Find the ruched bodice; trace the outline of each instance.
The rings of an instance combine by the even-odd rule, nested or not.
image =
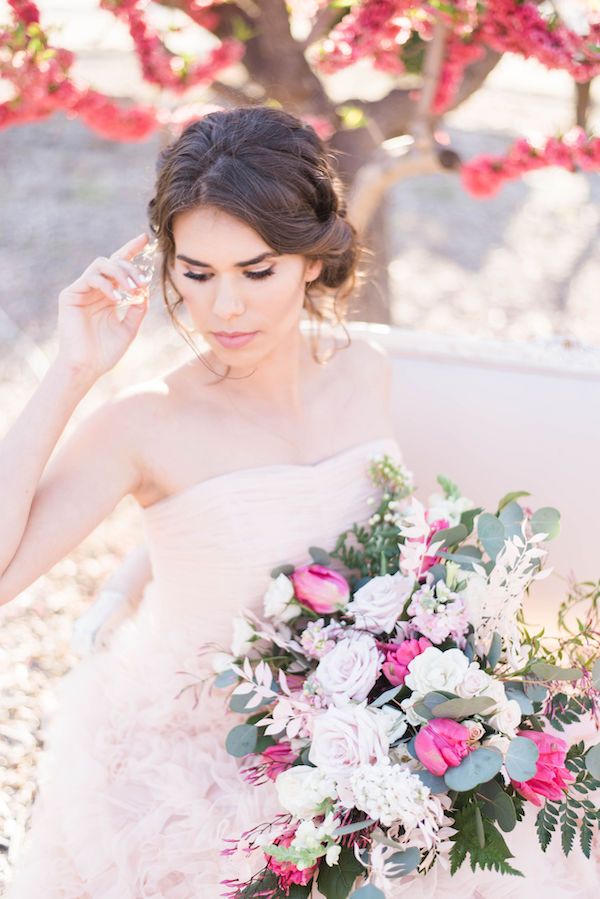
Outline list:
[[[143,524],[152,564],[154,587],[143,603],[153,611],[160,633],[175,628],[178,638],[211,639],[229,646],[231,618],[245,606],[260,614],[262,597],[268,585],[270,570],[283,563],[301,564],[312,561],[307,549],[313,544],[331,550],[338,535],[355,521],[364,522],[372,512],[365,501],[376,490],[367,473],[369,459],[386,451],[400,461],[402,453],[394,437],[383,437],[361,442],[314,464],[278,464],[241,469],[206,479],[143,509]]]

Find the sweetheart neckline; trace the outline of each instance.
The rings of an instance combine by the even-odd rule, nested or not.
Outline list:
[[[314,463],[275,463],[259,466],[254,466],[237,469],[210,477],[194,483],[147,506],[139,506],[143,514],[151,514],[154,510],[158,511],[172,502],[206,486],[209,486],[216,482],[239,475],[246,475],[251,472],[259,472],[287,470],[292,469],[310,471],[317,470],[338,459],[371,445],[384,443],[392,444],[399,450],[399,443],[394,436],[386,436],[360,442]]]

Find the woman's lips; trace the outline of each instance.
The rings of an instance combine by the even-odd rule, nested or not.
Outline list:
[[[231,348],[240,347],[245,345],[259,332],[241,333],[236,335],[213,332],[213,333],[216,338],[224,347]]]

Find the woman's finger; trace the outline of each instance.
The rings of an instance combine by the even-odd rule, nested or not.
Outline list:
[[[143,233],[134,238],[126,243],[112,254],[110,258],[120,257],[124,259],[130,259],[141,251],[148,241],[148,236],[144,231]]]

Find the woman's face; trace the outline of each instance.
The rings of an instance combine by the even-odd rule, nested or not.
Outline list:
[[[193,326],[206,340],[215,354],[228,365],[246,364],[270,352],[298,326],[304,299],[306,282],[314,280],[321,271],[322,261],[309,261],[303,255],[278,254],[248,225],[223,211],[213,208],[198,208],[178,214],[174,220],[175,259],[171,271],[173,282],[182,297]],[[258,332],[245,345],[225,346],[215,337],[215,332]]]

